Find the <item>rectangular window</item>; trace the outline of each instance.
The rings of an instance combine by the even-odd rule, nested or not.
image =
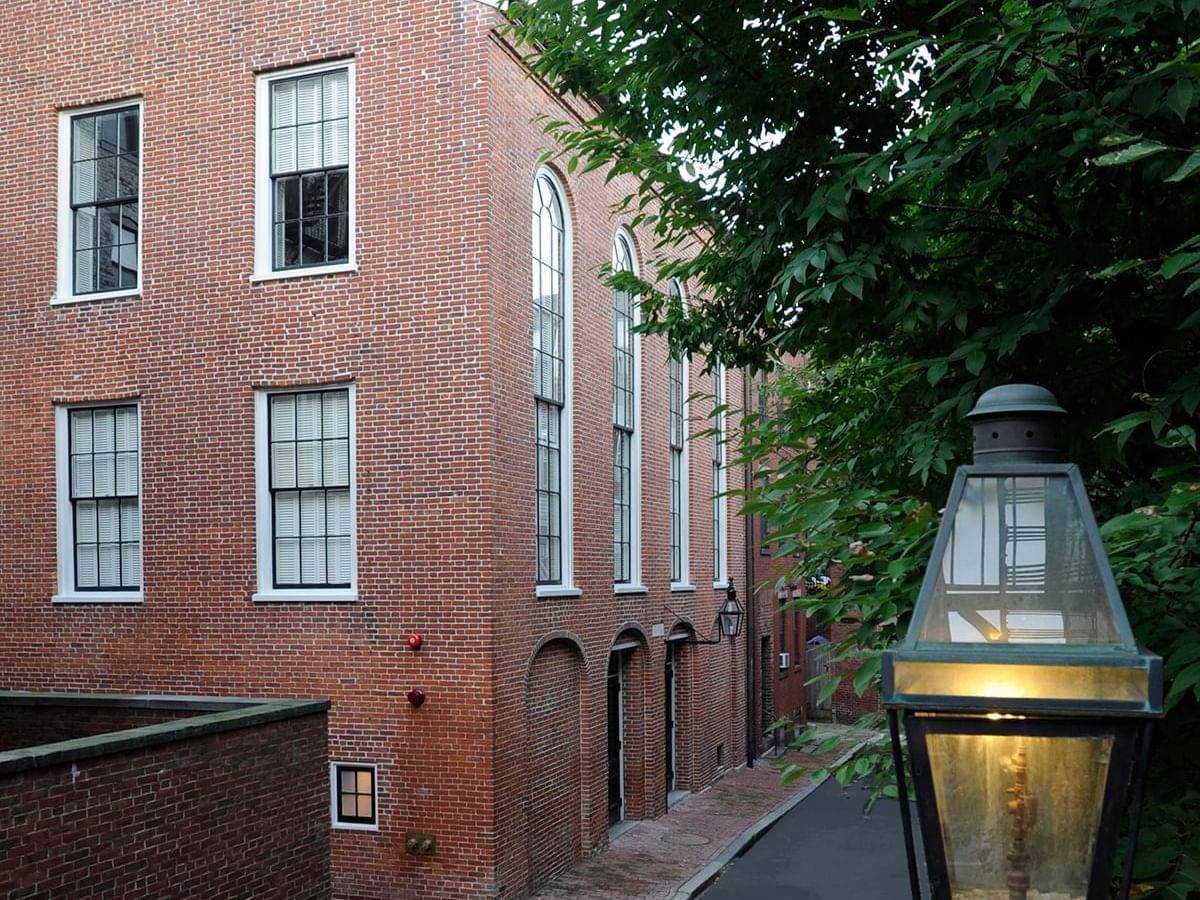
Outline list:
[[[714,585],[724,585],[727,577],[727,562],[726,525],[727,513],[725,452],[726,454],[724,367],[719,364],[714,367],[713,378],[712,470],[713,497],[712,502],[713,546],[713,569]]]
[[[343,61],[259,77],[259,183],[257,221],[256,278],[353,268],[353,192],[354,170],[353,147],[353,65]]]
[[[55,303],[136,293],[140,285],[141,103],[137,101],[63,113],[60,118],[60,195],[58,284]]]
[[[639,550],[638,423],[638,362],[635,331],[635,298],[628,290],[613,289],[613,528],[614,584],[627,586],[626,590],[641,589],[633,582],[640,577]],[[632,245],[622,233],[614,239],[613,268],[615,272],[634,272]]]
[[[685,579],[685,500],[686,496],[684,396],[685,388],[684,359],[679,356],[672,356],[669,361],[669,404],[670,487],[671,501],[671,578],[673,583],[682,583]]]
[[[55,601],[140,601],[142,584],[139,411],[136,402],[101,406],[58,408],[59,554],[60,560],[59,591]]]
[[[259,402],[260,453],[259,474],[259,599],[308,599],[353,600],[355,584],[355,537],[353,399],[350,387],[262,393]]]
[[[331,807],[335,827],[355,829],[377,830],[378,823],[376,766],[371,764],[332,763],[331,768]]]

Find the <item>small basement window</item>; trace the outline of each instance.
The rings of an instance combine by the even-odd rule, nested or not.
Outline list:
[[[340,828],[377,830],[376,767],[371,764],[357,764],[335,763],[331,765],[332,785],[332,809],[334,826]]]

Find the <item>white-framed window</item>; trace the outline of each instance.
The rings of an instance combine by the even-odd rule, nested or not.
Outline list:
[[[671,356],[668,361],[669,400],[668,437],[670,457],[670,516],[671,576],[672,588],[677,590],[690,589],[688,552],[689,542],[689,471],[687,402],[689,382],[689,360],[685,354]],[[668,293],[672,301],[684,302],[683,286],[678,279],[672,279],[668,286]]]
[[[258,587],[254,600],[351,601],[357,599],[356,560],[354,385],[259,390],[256,394],[256,467]]]
[[[539,596],[574,596],[580,592],[573,586],[571,449],[572,445],[572,310],[570,244],[570,224],[564,201],[565,191],[552,170],[543,166],[535,175],[532,196],[533,395],[535,426],[535,491],[536,589]]]
[[[637,322],[637,298],[626,289],[613,289],[613,477],[614,489],[613,512],[614,583],[618,591],[644,591],[641,585],[640,544],[641,493],[640,474],[640,339],[634,328]],[[612,271],[637,274],[632,239],[623,229],[614,238],[612,253]]]
[[[374,763],[348,762],[332,762],[330,766],[330,780],[331,814],[333,827],[341,829],[378,831],[378,794],[377,767]]]
[[[727,555],[728,515],[726,442],[726,371],[723,364],[716,363],[712,371],[713,400],[711,453],[712,471],[713,584],[715,588],[727,587],[728,577]]]
[[[58,574],[58,590],[53,602],[139,602],[143,599],[142,578],[141,482],[139,405],[135,400],[109,403],[56,407]]]
[[[342,60],[259,74],[256,86],[256,148],[255,263],[252,281],[354,270],[355,266],[355,181],[354,122],[355,88],[353,60]]]
[[[141,290],[141,218],[142,100],[132,99],[104,105],[64,111],[59,114],[57,283],[52,303],[66,303],[134,295]]]

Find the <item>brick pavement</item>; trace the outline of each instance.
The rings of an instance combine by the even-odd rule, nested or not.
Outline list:
[[[674,900],[682,886],[738,842],[753,824],[782,806],[812,783],[807,777],[784,786],[778,768],[768,760],[759,760],[757,766],[733,771],[705,791],[687,796],[657,820],[636,821],[611,842],[609,849],[581,862],[534,893],[532,900]],[[846,733],[846,741],[831,753],[821,755],[790,751],[784,760],[815,769],[834,762],[850,748],[852,739],[850,729],[825,726]]]

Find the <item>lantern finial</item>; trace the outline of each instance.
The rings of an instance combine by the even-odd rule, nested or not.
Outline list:
[[[974,454],[976,463],[1044,463],[1061,461],[1061,423],[1066,413],[1049,390],[1033,384],[1010,384],[992,388],[981,395],[974,408],[966,417],[972,424],[974,432]]]

